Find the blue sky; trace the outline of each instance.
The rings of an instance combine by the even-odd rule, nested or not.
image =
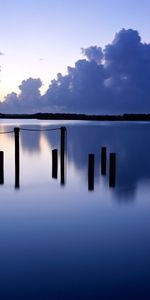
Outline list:
[[[17,87],[23,79],[27,79],[28,77],[41,78],[44,85],[42,90],[46,89],[50,82],[56,75],[59,72],[65,73],[68,65],[73,66],[75,61],[81,58],[81,47],[87,47],[93,45],[103,46],[109,43],[113,40],[114,34],[122,28],[133,28],[139,31],[143,41],[148,42],[150,41],[149,33],[150,23],[149,13],[150,9],[150,0],[137,1],[133,0],[92,0],[88,1],[84,0],[20,0],[0,0],[0,52],[4,53],[0,58],[1,71],[0,76],[0,99],[3,99],[4,95],[13,91],[18,91]]]

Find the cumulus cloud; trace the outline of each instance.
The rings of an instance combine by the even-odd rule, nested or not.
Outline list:
[[[103,100],[102,97],[105,88],[103,83],[104,81],[104,75],[103,66],[97,64],[94,60],[88,61],[83,59],[76,62],[74,68],[68,67],[68,74],[64,76],[60,74],[57,75],[57,79],[52,81],[47,92],[44,97],[46,100],[47,104],[50,103],[55,106],[57,103],[57,109],[61,108],[65,111],[77,112],[78,111],[93,111],[99,108],[99,101],[100,99],[102,104]]]
[[[4,102],[2,102],[0,107],[2,112],[9,113],[22,113],[35,112],[40,109],[41,105],[41,98],[40,90],[39,90],[42,85],[42,83],[40,79],[36,79],[30,78],[26,80],[23,80],[20,86],[19,85],[20,92],[18,96],[15,92],[12,93],[7,95]]]
[[[81,48],[82,54],[90,61],[94,60],[97,64],[100,64],[102,62],[103,56],[103,52],[101,47],[93,46],[92,46],[88,48]]]
[[[115,35],[114,40],[103,48],[97,46],[93,46],[86,48],[82,48],[82,52],[85,58],[77,61],[73,67],[68,67],[67,71],[67,75],[57,74],[57,78],[52,80],[45,95],[41,96],[39,90],[42,84],[40,79],[35,79],[29,78],[21,83],[19,96],[13,93],[7,96],[4,103],[0,107],[1,111],[5,110],[11,111],[13,106],[16,110],[32,112],[32,111],[59,112],[63,111],[68,112],[97,113],[139,113],[150,112],[150,101],[149,97],[150,91],[150,44],[142,42],[138,31],[131,29],[123,29]]]

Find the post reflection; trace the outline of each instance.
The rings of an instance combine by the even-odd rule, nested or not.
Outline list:
[[[87,158],[90,153],[93,153],[95,157],[94,172],[94,189],[102,180],[103,175],[103,184],[109,187],[115,187],[114,192],[119,199],[131,197],[133,198],[139,183],[145,180],[150,180],[150,162],[148,158],[150,149],[150,140],[147,138],[149,131],[150,124],[125,124],[106,124],[105,126],[95,125],[67,125],[67,153],[66,150],[66,132],[61,133],[56,131],[50,132],[46,131],[42,133],[49,149],[49,157],[45,166],[45,170],[49,167],[52,148],[53,149],[58,149],[58,164],[57,177],[60,176],[60,182],[63,186],[66,181],[66,171],[69,175],[70,166],[74,165],[77,177],[79,173],[82,179],[81,184],[87,184],[88,170],[88,162]],[[15,142],[15,186],[18,188],[20,184],[19,156],[19,152],[22,152],[21,159],[21,169],[24,165],[24,156],[25,154],[33,158],[38,157],[44,161],[44,145],[41,140],[41,131],[33,133],[21,132],[21,138],[18,143],[17,136]],[[10,148],[10,139],[12,144],[14,143],[14,135],[5,136],[5,144],[3,147],[3,141],[1,138],[1,149],[4,153],[8,151],[7,140]],[[117,153],[117,162],[112,163],[112,168],[109,164],[109,157],[110,153]],[[1,183],[4,174],[5,170],[3,170],[1,177]],[[8,126],[7,130],[13,129],[13,127]],[[27,127],[34,129],[35,127],[31,125]],[[36,126],[37,129],[41,129],[41,126]],[[111,174],[110,167],[114,170]],[[30,164],[29,169],[33,168]],[[18,149],[18,144],[20,147],[20,151]],[[47,129],[48,125],[43,128]],[[52,177],[57,176],[53,174]]]

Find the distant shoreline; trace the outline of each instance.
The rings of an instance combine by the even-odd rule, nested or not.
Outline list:
[[[150,121],[150,114],[125,114],[127,113],[120,115],[92,115],[84,114],[64,113],[45,113],[25,114],[4,114],[0,113],[0,119],[29,119],[48,120],[66,120],[93,121]]]

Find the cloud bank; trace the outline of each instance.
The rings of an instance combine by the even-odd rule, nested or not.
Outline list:
[[[51,81],[48,89],[45,94],[41,96],[40,91],[42,84],[41,80],[30,78],[23,81],[19,87],[20,91],[19,95],[12,93],[6,96],[5,101],[0,104],[0,111],[9,113],[20,112],[60,112],[101,113],[141,113],[150,112],[150,44],[143,43],[137,30],[130,29],[123,29],[115,35],[114,40],[103,48],[96,46],[81,49],[84,58],[77,61],[74,67],[67,67],[67,75],[57,74],[57,78]]]

